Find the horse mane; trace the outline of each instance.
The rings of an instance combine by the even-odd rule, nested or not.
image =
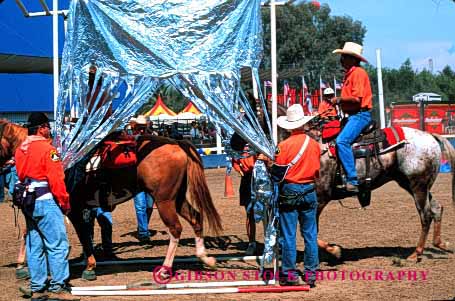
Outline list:
[[[5,119],[0,119],[0,125],[4,126],[3,134],[3,138],[7,140],[9,144],[8,147],[11,151],[11,156],[13,155],[17,147],[26,139],[27,135],[28,134],[26,129],[19,125],[11,122]],[[2,144],[3,148],[7,149]],[[2,152],[2,156],[4,155]]]

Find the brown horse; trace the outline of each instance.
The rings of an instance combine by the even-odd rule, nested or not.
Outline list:
[[[211,267],[215,266],[216,262],[215,258],[207,256],[202,235],[204,218],[208,223],[209,229],[215,233],[219,233],[222,229],[220,218],[215,208],[206,182],[201,159],[193,145],[186,141],[178,141],[161,137],[148,137],[138,141],[137,153],[138,161],[134,167],[118,170],[111,170],[107,173],[112,185],[130,192],[144,191],[151,194],[154,198],[160,217],[169,230],[170,241],[163,267],[157,273],[163,277],[167,277],[168,268],[172,267],[173,261],[182,231],[182,226],[178,218],[177,213],[191,224],[195,233],[196,255],[201,261]],[[90,225],[84,219],[84,212],[88,207],[95,194],[101,192],[95,188],[101,185],[96,177],[86,177],[84,181],[79,181],[70,193],[71,211],[69,217],[78,235],[87,258],[87,266],[81,277],[91,280],[96,278],[95,272],[96,262],[90,237]],[[0,126],[1,139],[0,164],[2,164],[14,154],[16,148],[20,145],[27,135],[27,130],[17,125],[1,121]]]
[[[430,190],[439,172],[443,144],[452,167],[452,199],[455,206],[455,150],[448,140],[441,136],[410,128],[402,128],[407,142],[403,146],[389,152],[368,158],[356,158],[356,167],[361,183],[359,188],[361,193],[367,193],[368,197],[371,190],[375,189],[390,181],[395,181],[413,197],[418,211],[421,223],[421,232],[416,249],[408,258],[409,260],[418,261],[423,252],[425,244],[431,223],[434,221],[433,245],[442,250],[447,251],[447,244],[441,241],[441,227],[443,208],[439,202],[433,198]],[[322,143],[320,136],[321,131],[320,124],[313,125],[309,132],[316,133],[313,137],[320,141],[322,151],[320,176],[316,184],[319,205],[317,215],[318,222],[323,210],[331,200],[341,199],[355,195],[337,187],[337,173],[339,169],[337,160],[332,157],[327,149],[327,144]],[[337,246],[330,245],[321,239],[317,239],[319,247],[325,250],[338,258],[341,256],[341,249]],[[367,184],[363,184],[366,178],[372,178]],[[368,168],[365,160],[370,160]]]

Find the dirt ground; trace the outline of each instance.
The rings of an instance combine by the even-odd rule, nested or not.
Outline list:
[[[241,294],[129,297],[75,297],[75,300],[130,300],[236,300],[322,300],[395,300],[399,299],[414,300],[455,300],[455,254],[441,252],[431,247],[432,233],[428,238],[423,260],[419,263],[411,263],[404,260],[413,251],[420,233],[420,223],[412,198],[394,183],[390,183],[373,192],[371,207],[366,210],[350,209],[340,206],[338,202],[330,203],[322,215],[320,237],[343,247],[343,261],[335,261],[325,254],[321,254],[321,268],[323,279],[317,282],[317,287],[308,292],[253,294]],[[205,240],[209,254],[230,254],[243,255],[247,244],[244,223],[244,211],[238,204],[238,198],[224,198],[224,169],[205,170],[209,186],[217,208],[223,219],[224,233],[220,238],[209,237]],[[113,213],[114,223],[114,246],[116,254],[122,259],[160,258],[164,256],[168,242],[166,232],[158,214],[154,213],[150,226],[154,234],[151,244],[141,245],[135,237],[136,223],[133,202],[120,205]],[[8,204],[2,203],[0,209],[0,300],[21,300],[17,287],[25,282],[15,280],[14,269],[18,246],[18,229],[14,227],[13,209]],[[142,280],[152,280],[153,265],[98,266],[96,281],[90,282],[80,280],[81,267],[71,267],[72,278],[71,282],[73,286],[123,285]],[[433,188],[433,195],[445,208],[443,220],[443,240],[451,242],[454,249],[455,237],[455,209],[450,202],[451,175],[441,174]],[[254,274],[258,267],[255,263],[222,262],[218,273],[234,271],[240,276],[246,271]],[[182,221],[185,230],[176,256],[194,255],[193,233],[189,225]],[[70,257],[72,262],[80,261],[81,248],[73,228],[69,226],[68,231],[72,249]],[[176,264],[174,268],[184,275],[204,268],[200,265]],[[348,207],[357,207],[356,199],[346,199],[343,204]],[[299,237],[298,243],[299,257],[303,255],[303,240]],[[238,189],[239,177],[234,174],[234,190]],[[99,229],[96,225],[96,243],[100,242]],[[262,225],[257,236],[262,237]]]

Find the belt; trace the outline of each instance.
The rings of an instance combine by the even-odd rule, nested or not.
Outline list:
[[[35,189],[34,187],[35,196],[35,200],[47,199],[48,197],[42,198],[40,198],[44,196],[48,193],[50,198],[53,195],[50,192],[49,187],[36,187]]]

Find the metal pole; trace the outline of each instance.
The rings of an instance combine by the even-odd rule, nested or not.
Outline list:
[[[59,64],[58,66],[59,60],[59,49],[58,40],[59,42],[58,33],[58,0],[53,0],[53,17],[52,15],[53,21],[53,80],[54,94],[53,101],[54,105],[53,109],[54,113],[54,120],[56,120],[57,114],[57,106],[59,90],[58,84],[59,82]]]
[[[378,89],[379,105],[380,121],[380,125],[381,129],[385,128],[386,124],[385,119],[385,111],[384,104],[383,87],[382,76],[381,55],[381,51],[378,47],[378,49],[376,49],[377,65],[377,71]]]
[[[270,0],[271,35],[271,66],[272,98],[272,138],[274,143],[277,144],[277,69],[276,46],[276,11],[275,0]]]
[[[222,144],[221,137],[218,132],[216,135],[216,153],[218,154],[222,154],[223,149],[222,148]]]
[[[253,92],[253,94],[256,101],[259,97],[258,90],[258,84],[255,79],[255,76],[253,70],[251,70],[252,76]],[[253,109],[255,109],[254,107]]]
[[[421,97],[419,100],[419,108],[420,126],[420,130],[425,131],[425,111],[424,107],[425,107],[424,101]]]

